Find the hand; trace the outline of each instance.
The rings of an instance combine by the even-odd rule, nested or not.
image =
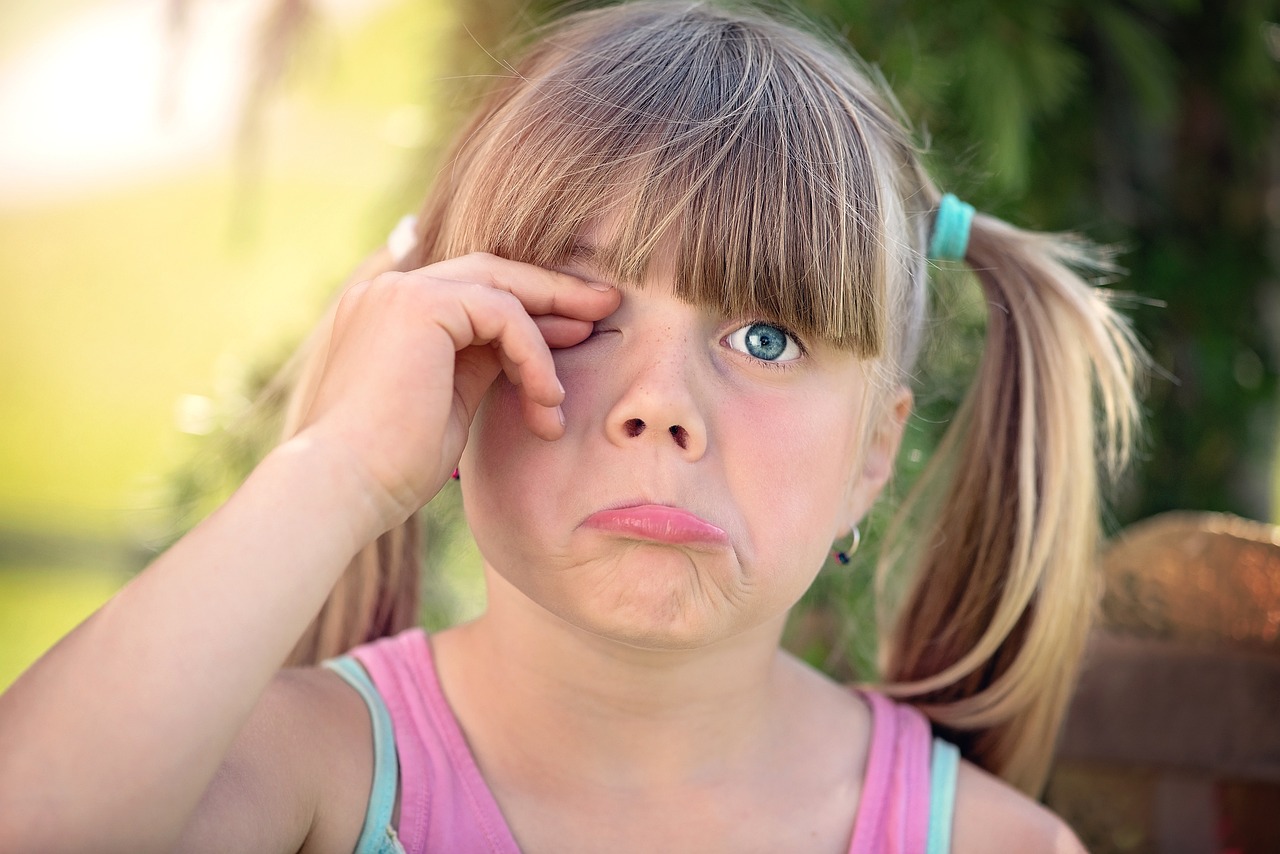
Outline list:
[[[524,420],[535,434],[550,441],[563,436],[562,391],[549,348],[572,346],[586,339],[594,322],[615,311],[620,298],[615,288],[479,252],[407,272],[387,272],[349,288],[338,304],[325,363],[314,396],[298,434],[346,456],[374,501],[382,531],[402,521],[436,494],[458,464],[476,408],[500,371],[519,389]]]

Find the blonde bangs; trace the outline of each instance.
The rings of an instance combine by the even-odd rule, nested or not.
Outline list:
[[[591,259],[602,272],[640,286],[656,254],[674,247],[677,295],[729,316],[772,320],[803,336],[820,338],[868,359],[884,351],[886,261],[881,239],[886,224],[871,154],[855,111],[812,67],[789,56],[787,42],[706,9],[691,8],[673,24],[668,5],[661,14],[641,5],[623,27],[614,8],[606,29],[594,15],[581,16],[529,56],[475,127],[455,158],[452,201],[441,228],[438,252],[443,257],[479,250],[550,268],[568,262],[591,227],[607,222],[607,238]]]

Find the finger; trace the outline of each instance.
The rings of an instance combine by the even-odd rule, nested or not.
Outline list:
[[[535,435],[547,440],[558,439],[563,433],[562,409],[557,406],[544,406],[533,401],[518,390],[519,374],[514,365],[504,358],[500,351],[490,351],[486,348],[473,348],[460,355],[455,380],[461,406],[466,411],[464,423],[469,424],[474,414],[474,407],[501,369],[516,385],[523,419]]]
[[[514,362],[503,352],[499,350],[498,355],[502,370],[506,378],[517,390],[523,399],[529,399],[532,404],[541,408],[555,409],[555,406],[548,406],[545,401],[532,401],[524,392],[524,376],[519,365]],[[561,389],[560,398],[557,404],[562,403],[564,398],[563,385],[556,376],[557,386]]]
[[[481,282],[491,287],[510,293],[518,298],[528,313],[535,315],[559,315],[588,321],[600,319],[615,310],[620,298],[617,288],[608,283],[590,282],[580,277],[482,253],[477,253],[423,268],[421,272],[432,277],[455,281]]]
[[[535,324],[539,329],[548,346],[552,348],[561,348],[570,347],[583,342],[591,333],[593,329],[593,324],[586,321],[555,315],[537,315],[532,318]]]
[[[563,391],[557,378],[551,353],[539,329],[514,296],[479,285],[454,289],[449,294],[453,310],[440,312],[437,319],[453,339],[456,349],[491,343],[497,347],[505,366],[510,363],[508,375],[533,401],[544,406],[556,406],[563,400]]]
[[[497,354],[502,371],[508,381],[518,389],[522,386],[523,380],[520,374],[519,366],[514,362],[499,348],[497,348]]]
[[[563,411],[560,406],[552,407],[541,406],[522,395],[520,399],[523,418],[529,428],[534,434],[547,441],[553,441],[561,437],[564,433]]]
[[[500,353],[500,359],[505,376],[516,388],[521,404],[522,416],[532,432],[544,439],[553,440],[563,434],[564,421],[563,410],[561,406],[545,406],[533,400],[521,392],[522,382],[517,365]]]
[[[465,414],[465,424],[469,424],[481,399],[502,370],[499,353],[488,348],[477,347],[462,351],[457,356],[454,379],[454,386]]]

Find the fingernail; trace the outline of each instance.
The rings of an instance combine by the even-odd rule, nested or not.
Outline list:
[[[566,423],[565,416],[562,408],[558,406],[556,410],[561,426],[564,427]]]
[[[557,377],[557,384],[562,397],[565,396],[566,392],[564,387],[561,381]]]
[[[612,284],[601,282],[588,281],[587,283],[589,287],[598,291],[605,292],[615,289]]]

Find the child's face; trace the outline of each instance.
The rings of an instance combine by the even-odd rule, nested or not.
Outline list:
[[[515,389],[501,377],[477,413],[462,465],[468,519],[487,563],[524,595],[569,622],[594,633],[646,647],[697,647],[782,617],[811,583],[836,538],[862,516],[887,476],[897,437],[862,448],[862,418],[871,398],[864,363],[819,341],[802,341],[806,354],[774,327],[755,325],[759,318],[726,318],[673,298],[669,275],[657,270],[643,290],[624,286],[620,307],[583,344],[553,352],[565,393],[565,437],[548,443],[526,429]],[[567,270],[597,280],[588,267]]]

